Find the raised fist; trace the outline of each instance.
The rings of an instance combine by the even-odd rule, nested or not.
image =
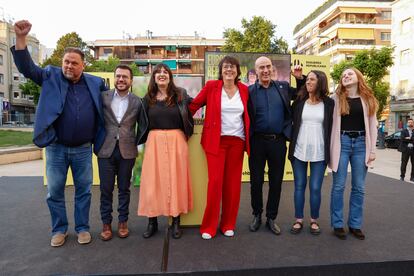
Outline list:
[[[30,22],[26,20],[22,20],[18,21],[14,24],[14,29],[17,37],[18,36],[27,36],[27,35],[30,31],[32,26]]]

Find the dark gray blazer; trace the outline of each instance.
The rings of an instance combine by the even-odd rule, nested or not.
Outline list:
[[[115,92],[114,89],[102,92],[102,98],[105,122],[106,136],[103,144],[98,154],[98,158],[108,158],[111,156],[116,144],[117,138],[119,135],[119,147],[121,155],[125,159],[133,159],[137,157],[137,142],[140,137],[137,137],[137,122],[139,128],[147,128],[148,123],[141,99],[132,93],[129,94],[129,101],[127,109],[120,123],[119,124],[111,107],[111,103]]]

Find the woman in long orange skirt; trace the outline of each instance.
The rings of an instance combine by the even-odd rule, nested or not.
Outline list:
[[[157,216],[172,216],[172,237],[178,239],[182,234],[180,227],[180,214],[187,214],[193,207],[191,183],[190,179],[187,141],[193,132],[193,120],[187,106],[190,99],[185,90],[174,85],[172,73],[169,67],[164,64],[158,64],[154,69],[149,82],[148,91],[144,99],[144,105],[148,116],[149,126],[142,169],[138,209],[138,215],[149,217],[147,229],[143,234],[143,238],[149,238],[158,231]]]

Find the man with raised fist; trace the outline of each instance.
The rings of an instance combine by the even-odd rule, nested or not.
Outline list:
[[[80,244],[88,244],[92,240],[89,231],[89,212],[91,200],[92,170],[92,144],[96,154],[99,150],[105,137],[104,121],[101,94],[106,88],[102,79],[84,73],[84,54],[79,48],[66,48],[62,61],[62,67],[48,66],[42,69],[34,63],[27,49],[26,37],[30,31],[32,26],[28,20],[22,20],[15,23],[14,28],[16,35],[16,45],[11,48],[15,63],[18,69],[25,77],[30,79],[42,87],[37,109],[34,129],[33,142],[40,147],[46,147],[46,174],[48,187],[47,202],[51,214],[52,230],[51,246],[55,247],[62,246],[66,240],[68,228],[64,193],[68,169],[70,167],[72,171],[75,189],[74,207],[75,229]]]

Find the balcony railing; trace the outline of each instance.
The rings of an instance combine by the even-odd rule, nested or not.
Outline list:
[[[347,39],[338,39],[334,40],[330,43],[328,42],[324,45],[319,48],[319,53],[324,51],[336,45],[375,45],[375,41],[373,40],[365,40]]]
[[[147,54],[136,54],[134,55],[135,59],[148,59],[149,57],[149,55]]]
[[[336,24],[376,24],[376,22],[375,18],[373,19],[368,20],[365,18],[358,18],[358,17],[354,19],[356,20],[341,20],[338,18],[330,22],[325,26],[324,27],[319,29],[319,34],[321,34]]]

